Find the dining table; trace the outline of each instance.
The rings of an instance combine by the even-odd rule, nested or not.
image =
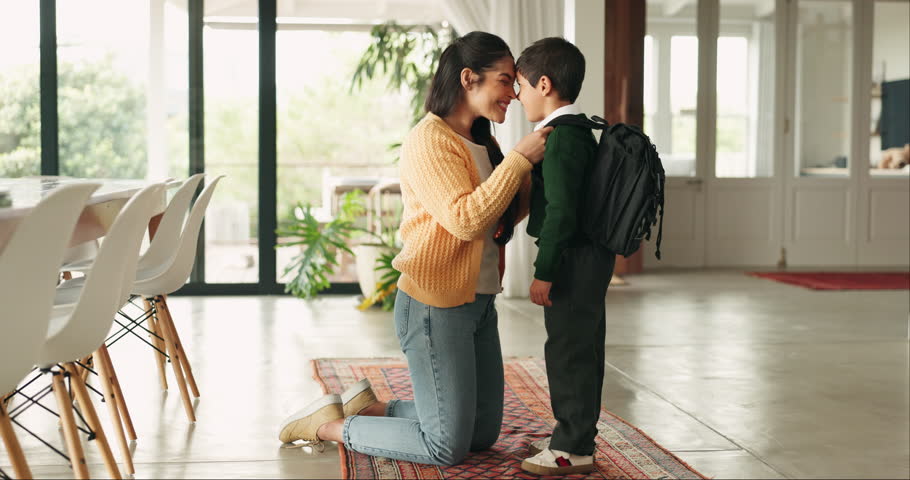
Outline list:
[[[74,229],[69,245],[74,246],[103,237],[109,229],[120,210],[135,193],[148,185],[164,182],[170,187],[177,186],[180,182],[170,179],[153,180],[133,179],[109,179],[79,178],[60,176],[33,176],[14,178],[0,178],[0,224],[0,254],[22,218],[28,214],[43,198],[55,189],[65,185],[77,183],[99,183],[100,187],[89,197]],[[149,223],[152,235],[167,205],[167,189],[162,189]]]

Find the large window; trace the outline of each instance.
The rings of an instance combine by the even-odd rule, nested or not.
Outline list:
[[[731,0],[721,0],[720,5],[720,33],[717,43],[717,94],[716,145],[715,176],[720,177],[738,177],[743,178],[768,177],[773,174],[774,88],[774,3],[760,1],[746,2]]]
[[[370,27],[388,18],[403,24],[438,24],[442,17],[438,8],[423,5],[417,0],[404,0],[393,5],[334,2],[303,6],[293,1],[186,2],[167,0],[58,0],[49,2],[9,2],[2,7],[0,39],[13,48],[0,49],[0,177],[43,174],[99,178],[186,178],[190,170],[204,170],[207,176],[226,175],[206,212],[203,252],[192,280],[215,285],[187,288],[193,292],[277,293],[280,287],[275,281],[297,248],[277,249],[277,277],[262,272],[261,264],[271,264],[274,247],[270,233],[259,232],[261,224],[271,231],[270,207],[259,203],[276,191],[278,222],[294,218],[297,203],[310,203],[326,221],[334,216],[339,195],[356,187],[366,191],[378,183],[395,185],[397,172],[395,143],[400,142],[412,123],[409,91],[388,91],[386,77],[364,82],[360,89],[349,89],[355,68],[370,40]],[[269,55],[276,54],[277,131],[272,130],[271,118],[260,116],[260,102],[269,99],[271,88],[260,88],[260,78],[272,82]],[[57,62],[57,90],[41,91],[40,60]],[[59,151],[41,151],[42,120],[58,136]],[[278,27],[275,52],[261,38],[260,26],[270,24],[274,11]],[[352,258],[344,257],[341,270],[331,282],[356,282]],[[56,41],[40,52],[41,26],[56,26]],[[268,147],[271,141],[277,145],[277,159]],[[50,28],[44,37],[55,39]]]
[[[773,175],[774,33],[774,2],[731,0],[720,0],[719,36],[717,42],[717,63],[715,173],[716,177],[767,177]],[[657,147],[669,176],[696,176],[696,117],[698,86],[698,47],[694,5],[683,2],[654,3],[648,10],[648,32],[644,46],[644,127]]]
[[[754,152],[750,151],[753,144],[750,139],[752,133],[749,112],[749,77],[748,60],[749,38],[745,36],[720,36],[717,42],[717,111],[716,138],[716,176],[721,177],[739,177],[748,176],[749,163],[754,163]]]
[[[409,92],[389,92],[386,88],[387,78],[376,79],[352,90],[351,79],[359,59],[372,40],[366,28],[355,31],[333,31],[314,29],[284,19],[278,26],[277,47],[278,144],[277,173],[278,177],[277,210],[279,222],[292,218],[297,204],[312,204],[317,217],[328,220],[335,215],[339,197],[355,188],[367,192],[372,186],[386,180],[395,182],[398,172],[396,160],[397,151],[389,146],[401,141],[410,125]],[[334,282],[357,282],[354,260],[349,254],[342,254],[335,275],[329,278]],[[298,247],[279,248],[276,265],[279,277]],[[302,50],[308,52],[305,62],[301,57]],[[325,46],[317,49],[306,49],[315,45]]]
[[[910,1],[879,1],[874,3],[871,103],[870,167],[872,176],[910,175],[910,94],[910,54],[907,49],[910,44]]]
[[[40,174],[40,145],[39,36],[39,13],[38,2],[8,2],[4,4],[0,26],[0,43],[4,46],[0,51],[0,177],[15,177]]]
[[[259,172],[258,149],[258,94],[259,80],[258,65],[259,43],[255,20],[222,18],[216,23],[207,18],[203,32],[204,51],[205,133],[205,171],[211,176],[226,175],[219,192],[213,199],[207,215],[205,245],[205,282],[210,283],[258,283],[258,178]]]
[[[698,41],[695,36],[687,35],[671,35],[670,40],[670,73],[671,79],[669,121],[671,128],[669,151],[673,160],[695,163],[696,128]]]
[[[696,141],[696,114],[698,73],[698,41],[696,36],[695,7],[682,3],[678,6],[666,5],[648,9],[647,31],[644,54],[644,105],[644,129],[657,147],[668,176],[680,176],[687,177],[696,175],[695,149]]]
[[[161,178],[186,173],[186,153],[169,147],[170,140],[184,146],[183,135],[168,135],[175,132],[167,123],[177,120],[186,110],[186,11],[160,0],[141,2],[124,2],[116,0],[57,0],[57,34],[59,153],[61,174],[79,177],[115,178]]]
[[[655,40],[652,35],[646,35],[644,39],[643,52],[643,123],[642,127],[644,132],[652,136],[652,141],[654,134],[654,126],[653,122],[657,111],[656,99],[657,91],[656,82],[657,84],[655,59],[657,58]]]
[[[849,172],[852,115],[851,117],[851,90],[853,71],[853,20],[852,1],[804,0],[799,3],[796,39],[796,87],[795,158],[796,174],[804,176],[848,176]]]

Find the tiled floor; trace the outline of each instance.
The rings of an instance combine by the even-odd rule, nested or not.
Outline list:
[[[733,270],[648,274],[629,278],[631,285],[612,289],[608,297],[608,344],[604,404],[708,476],[719,478],[910,478],[910,294],[906,292],[816,292],[746,276]],[[338,450],[330,448],[323,454],[279,448],[275,428],[285,415],[320,394],[308,361],[314,357],[391,356],[400,354],[389,314],[380,311],[358,312],[354,297],[325,297],[309,303],[287,297],[176,297],[169,300],[203,394],[197,405],[198,422],[192,426],[185,418],[176,386],[162,393],[149,349],[136,341],[119,343],[111,350],[140,439],[134,446],[137,478],[339,478]],[[541,356],[545,337],[541,310],[526,300],[498,300],[504,355]],[[70,476],[62,459],[20,431],[27,457],[37,477]],[[59,443],[54,420],[33,410],[23,420]],[[86,447],[93,476],[107,475],[91,442]],[[5,452],[0,452],[0,466],[7,463]]]

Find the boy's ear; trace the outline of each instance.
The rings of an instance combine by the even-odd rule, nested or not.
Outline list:
[[[464,68],[460,73],[460,79],[462,87],[466,89],[466,90],[470,90],[472,85],[476,83],[479,79],[479,75],[475,73],[469,68]]]
[[[548,96],[552,91],[552,83],[548,76],[542,75],[539,79],[536,87],[539,92],[542,96]]]

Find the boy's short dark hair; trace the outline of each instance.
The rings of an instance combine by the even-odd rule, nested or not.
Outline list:
[[[548,37],[535,42],[523,51],[516,63],[516,71],[522,74],[534,88],[542,75],[549,77],[553,88],[561,98],[574,103],[580,92],[585,74],[585,58],[577,47],[563,38],[557,37]]]

